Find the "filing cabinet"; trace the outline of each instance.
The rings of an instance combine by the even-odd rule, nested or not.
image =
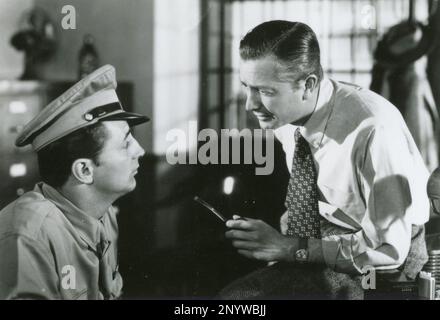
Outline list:
[[[38,167],[35,154],[32,151],[31,147],[19,148],[15,147],[15,140],[24,125],[32,119],[41,109],[47,102],[46,88],[47,84],[34,81],[0,81],[0,208],[2,208],[7,204],[26,191],[33,188],[33,186],[38,179]]]

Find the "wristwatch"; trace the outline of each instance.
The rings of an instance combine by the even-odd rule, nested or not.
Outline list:
[[[299,238],[299,244],[298,248],[295,253],[295,261],[302,263],[304,263],[308,261],[309,252],[308,251],[308,239],[306,238]]]

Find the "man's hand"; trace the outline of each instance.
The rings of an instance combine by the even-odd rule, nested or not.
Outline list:
[[[298,246],[298,239],[286,237],[263,221],[248,218],[242,219],[238,216],[234,215],[234,220],[229,220],[226,222],[226,226],[231,229],[225,233],[226,238],[231,239],[234,247],[237,248],[239,253],[246,257],[264,261],[294,261],[294,254]]]

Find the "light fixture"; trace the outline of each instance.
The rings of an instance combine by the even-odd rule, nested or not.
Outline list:
[[[17,163],[19,164],[12,164],[9,169],[9,172],[10,176],[14,178],[19,177],[25,176],[27,172],[27,169],[26,164],[22,163]]]
[[[233,192],[235,181],[235,179],[233,177],[229,176],[225,178],[223,182],[223,192],[228,195],[229,195]]]
[[[15,114],[23,114],[27,112],[27,106],[23,101],[19,101],[15,100],[17,101],[11,101],[9,104],[9,109],[10,113]]]

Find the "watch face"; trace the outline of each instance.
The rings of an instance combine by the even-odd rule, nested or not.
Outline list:
[[[297,249],[295,256],[296,254],[296,260],[300,262],[306,262],[308,259],[308,251],[305,249],[299,249],[298,251]]]

